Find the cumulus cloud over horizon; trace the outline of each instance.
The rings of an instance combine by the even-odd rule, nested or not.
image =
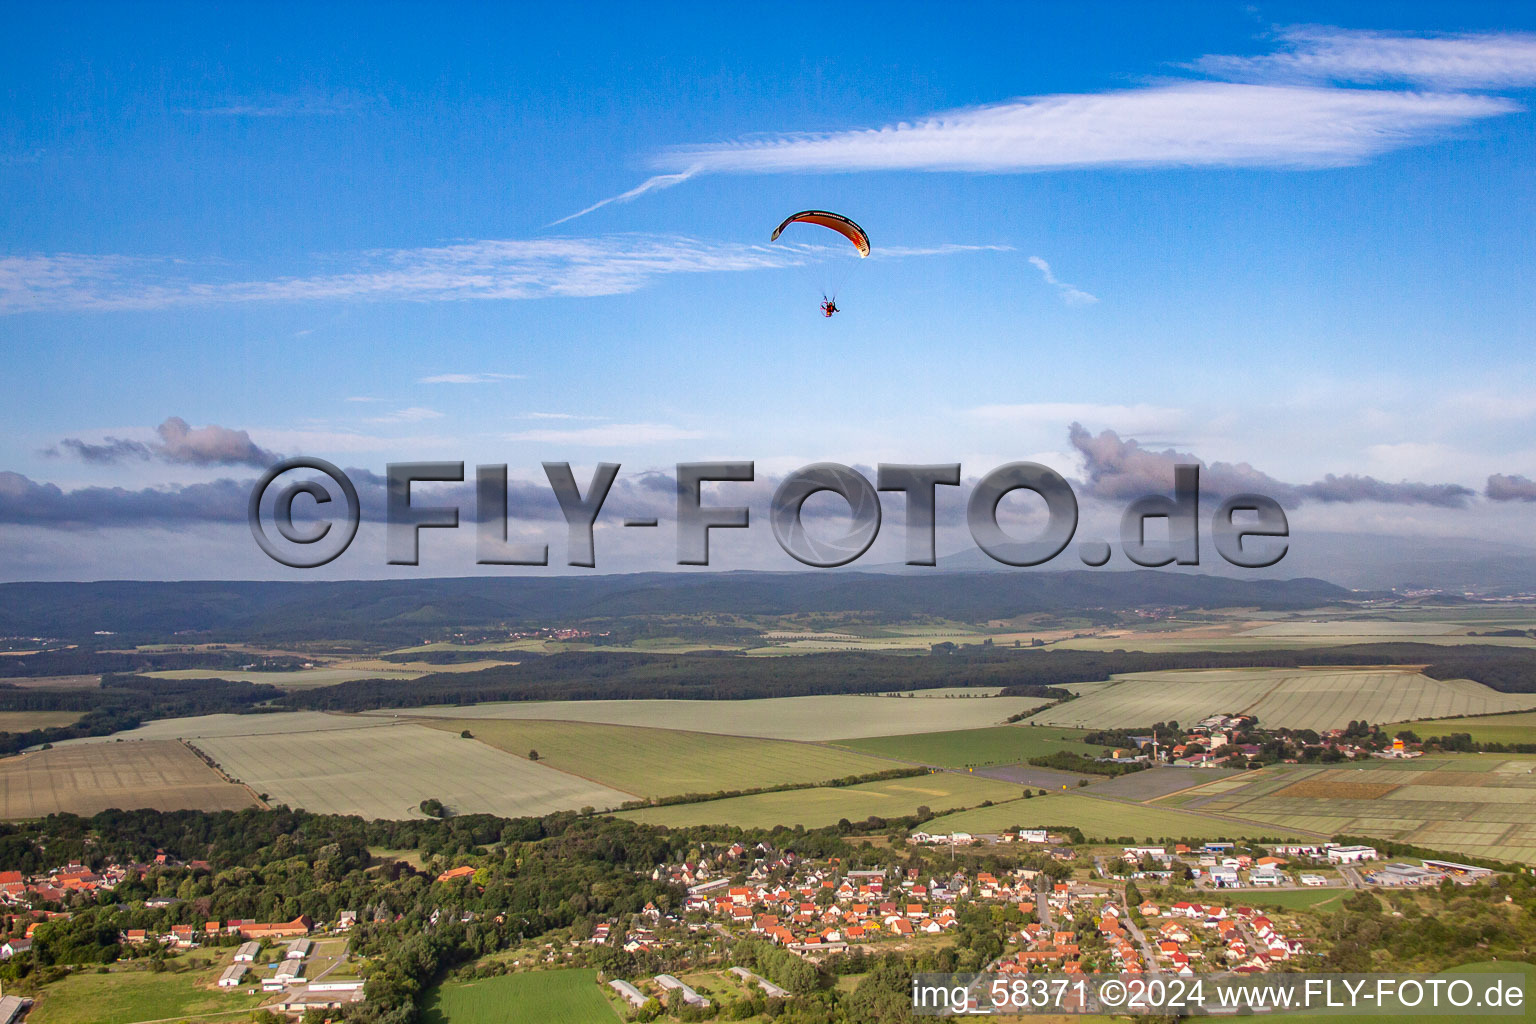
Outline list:
[[[1200,464],[1202,493],[1223,497],[1246,492],[1262,493],[1292,508],[1305,503],[1374,503],[1464,510],[1478,495],[1473,489],[1455,483],[1391,482],[1360,474],[1329,474],[1312,483],[1285,482],[1246,463],[1207,462],[1186,451],[1150,446],[1106,428],[1095,435],[1075,421],[1068,430],[1068,441],[1083,463],[1082,478],[1073,482],[1083,498],[1116,503],[1171,490],[1175,465]],[[13,472],[0,472],[0,522],[68,528],[197,521],[243,522],[254,479],[132,488],[92,486],[69,490]],[[110,438],[102,444],[64,443],[86,459],[102,463],[141,458],[190,465],[249,465],[264,469],[279,457],[254,445],[246,432],[217,427],[192,428],[174,416],[157,429],[162,441],[152,444]],[[648,469],[623,473],[614,483],[604,506],[604,516],[674,518],[676,506],[676,486],[671,473]],[[509,518],[560,522],[560,509],[546,480],[537,476],[507,481]],[[465,523],[476,521],[475,466],[469,465],[463,482],[413,485],[412,504],[457,506]],[[766,510],[782,476],[760,472],[752,482],[726,484],[715,502]],[[382,521],[386,502],[386,477],[366,468],[348,468],[347,472],[358,489],[365,520]],[[1491,501],[1536,501],[1536,482],[1521,475],[1491,475],[1484,495]],[[957,489],[939,488],[939,522],[963,522],[963,497],[981,474],[972,470]],[[808,518],[837,517],[844,511],[837,500],[806,503]],[[872,466],[853,467],[873,482],[876,475]],[[585,495],[590,481],[578,472],[578,484]]]
[[[1360,474],[1327,475],[1312,484],[1288,484],[1245,463],[1205,462],[1192,454],[1169,448],[1155,450],[1106,428],[1095,436],[1079,423],[1072,423],[1068,438],[1083,460],[1089,493],[1101,498],[1131,500],[1142,495],[1170,491],[1175,464],[1200,464],[1202,491],[1224,496],[1242,493],[1261,493],[1291,507],[1310,501],[1326,503],[1370,502],[1455,508],[1465,508],[1476,492],[1459,484],[1391,483]]]
[[[182,417],[171,416],[154,429],[160,440],[150,442],[108,437],[98,444],[75,438],[65,438],[57,446],[85,462],[109,465],[131,460],[154,460],[177,464],[198,466],[244,465],[263,469],[278,460],[281,456],[255,444],[247,432],[212,424],[194,429]],[[49,450],[46,454],[58,455],[58,450]]]
[[[1490,500],[1498,502],[1518,501],[1529,502],[1536,502],[1536,480],[1520,475],[1493,474],[1488,478],[1484,495]]]

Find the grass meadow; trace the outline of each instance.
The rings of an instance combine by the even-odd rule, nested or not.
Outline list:
[[[421,1017],[425,1024],[616,1024],[620,1019],[601,990],[594,970],[567,969],[510,974],[472,981],[444,983],[428,994]]]
[[[45,987],[27,1020],[30,1024],[133,1024],[150,1021],[237,1021],[236,1011],[255,1007],[267,996],[247,994],[244,988],[231,993],[213,988],[220,969],[153,974],[139,967],[117,967],[105,975],[92,972],[76,973]]]

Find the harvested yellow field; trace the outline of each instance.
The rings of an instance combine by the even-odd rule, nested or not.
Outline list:
[[[1123,675],[1073,701],[1052,707],[1030,719],[1041,724],[1091,728],[1147,726],[1159,721],[1176,721],[1187,725],[1214,713],[1244,713],[1256,715],[1262,724],[1274,727],[1325,729],[1344,727],[1351,720],[1389,722],[1454,715],[1484,714],[1536,707],[1536,694],[1505,694],[1468,680],[1433,680],[1411,669],[1386,667],[1369,669],[1280,669],[1180,670]]]
[[[560,810],[608,809],[632,799],[629,794],[504,752],[458,734],[408,723],[387,723],[378,728],[215,736],[193,741],[228,773],[276,802],[321,813],[354,814],[369,818],[396,819],[420,816],[419,804],[430,797],[440,800],[454,813],[484,812],[510,817],[540,815]]]
[[[62,746],[0,761],[0,818],[35,818],[54,813],[92,815],[108,809],[229,810],[252,806],[254,802],[246,788],[224,781],[185,745],[172,741]]]
[[[70,711],[14,711],[0,713],[0,732],[26,732],[37,729],[60,727],[71,724],[80,717],[80,712]]]
[[[934,699],[847,695],[832,695],[748,700],[612,700],[490,703],[467,706],[435,706],[364,713],[369,716],[506,719],[593,722],[752,737],[817,741],[968,729],[1002,723],[1007,717],[1041,707],[1046,701],[1032,698],[1010,697]]]

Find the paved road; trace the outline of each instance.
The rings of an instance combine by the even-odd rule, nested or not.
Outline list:
[[[1037,902],[1037,915],[1043,928],[1050,931],[1054,931],[1054,924],[1048,899],[1053,889],[1054,880],[1049,876],[1042,873],[1034,879]]]
[[[1123,890],[1120,890],[1120,904],[1125,913],[1121,921],[1141,949],[1144,959],[1146,973],[1151,974],[1160,973],[1161,969],[1156,959],[1155,954],[1148,939],[1131,917],[1130,909]]]

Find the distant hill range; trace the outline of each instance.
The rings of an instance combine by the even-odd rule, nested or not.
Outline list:
[[[448,626],[469,628],[501,624],[552,626],[635,616],[735,614],[754,615],[861,612],[876,620],[899,621],[927,616],[980,622],[1036,612],[1119,612],[1142,607],[1301,609],[1364,596],[1318,579],[1244,579],[1161,571],[978,572],[930,570],[924,573],[806,572],[651,573],[578,577],[486,577],[334,582],[160,582],[16,583],[0,585],[0,636],[41,636],[96,640],[97,631],[109,631],[116,644],[195,631],[204,639],[418,639]]]
[[[1309,532],[1293,535],[1287,554],[1278,565],[1265,570],[1240,569],[1223,562],[1202,535],[1201,567],[1187,571],[1170,567],[1159,571],[1223,575],[1241,579],[1317,578],[1356,590],[1389,591],[1428,590],[1496,596],[1536,593],[1536,549],[1516,544],[1460,538],[1436,538],[1330,532]],[[974,546],[940,558],[938,568],[955,571],[1015,571],[994,561]],[[1066,555],[1045,566],[1041,572],[1073,564]],[[918,571],[888,565],[887,571]]]

